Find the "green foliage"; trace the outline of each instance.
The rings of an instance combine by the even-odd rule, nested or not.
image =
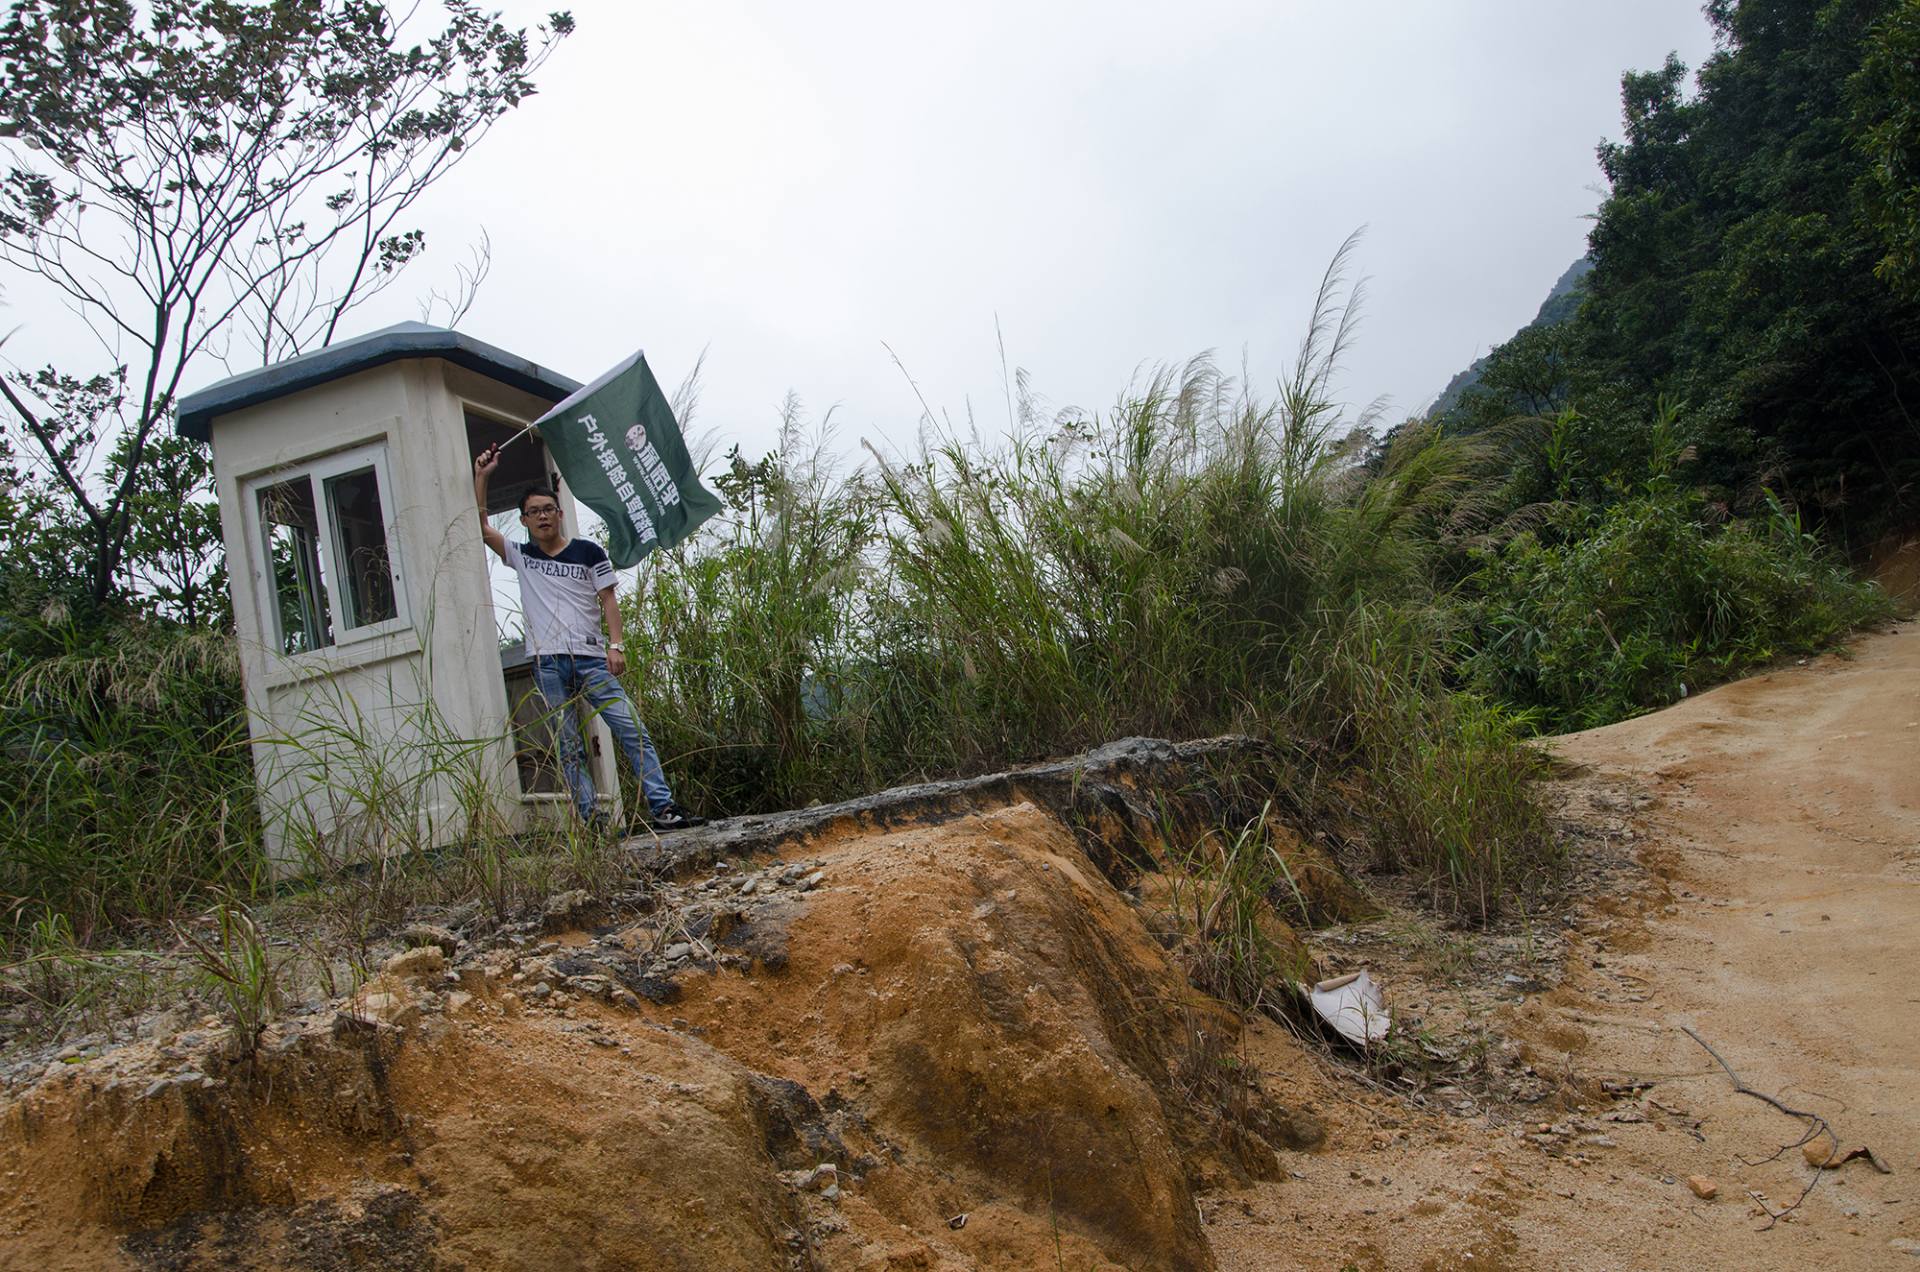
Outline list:
[[[1183,940],[1180,951],[1190,980],[1200,988],[1246,1012],[1281,1009],[1287,983],[1307,977],[1301,950],[1277,938],[1275,899],[1284,897],[1278,908],[1302,912],[1306,907],[1273,834],[1270,803],[1258,818],[1230,833],[1214,832],[1171,861],[1169,902]]]
[[[109,1027],[117,1015],[144,1007],[163,979],[156,974],[156,957],[148,950],[107,948],[79,943],[64,913],[44,911],[28,922],[16,919],[10,938],[0,945],[13,958],[0,965],[0,988],[22,1003],[27,1023],[50,1035],[80,1025]]]
[[[82,944],[113,928],[165,919],[208,887],[250,887],[257,864],[258,826],[236,654],[230,639],[217,633],[130,621],[115,630],[86,629],[64,620],[29,625],[16,620],[0,653],[0,905],[22,924],[56,912]]]
[[[1461,414],[1456,410],[1470,396],[1478,402],[1472,414],[1481,419],[1489,415],[1495,420],[1517,411],[1541,415],[1563,403],[1565,370],[1555,365],[1564,358],[1564,351],[1551,345],[1552,361],[1540,367],[1542,375],[1529,374],[1520,383],[1506,382],[1487,382],[1502,346],[1484,356],[1453,378],[1428,410],[1426,418],[1453,421]],[[1555,342],[1565,338],[1555,333],[1577,312],[1584,298],[1584,280],[1593,263],[1584,255],[1564,271],[1529,324],[1507,343],[1517,348],[1543,334]]]
[[[673,757],[689,791],[720,807],[786,807],[832,790],[868,789],[882,776],[868,765],[873,714],[889,709],[867,690],[875,631],[864,604],[867,555],[878,534],[878,501],[870,482],[858,477],[842,481],[816,450],[806,452],[798,401],[786,404],[781,450],[751,465],[737,455],[716,482],[732,514],[712,527],[693,549],[652,557],[639,596],[629,599],[628,651],[636,676],[646,676],[635,694],[663,755]]]
[[[12,0],[0,33],[0,257],[35,297],[69,307],[112,354],[105,367],[49,367],[0,376],[10,454],[32,453],[40,470],[31,497],[58,511],[53,545],[78,558],[91,606],[147,585],[163,588],[162,604],[199,618],[216,583],[190,549],[219,553],[204,509],[184,504],[170,526],[153,499],[202,488],[185,456],[157,444],[186,375],[204,359],[275,361],[331,341],[343,317],[389,285],[426,246],[422,233],[402,223],[417,200],[505,115],[534,92],[531,76],[573,21],[554,13],[537,43],[464,0],[445,0],[445,24],[403,44],[392,13],[372,0],[254,3]]]
[[[1869,222],[1886,250],[1874,266],[1875,274],[1909,302],[1920,302],[1920,0],[1904,0],[1894,5],[1871,34],[1861,66],[1846,86],[1862,149],[1871,163],[1857,188]]]
[[[245,905],[230,897],[221,897],[198,925],[175,925],[174,932],[185,948],[202,987],[219,1002],[243,1050],[251,1050],[263,1028],[279,1010],[282,1001],[281,968],[258,922]]]
[[[1480,552],[1478,573],[1470,580],[1473,632],[1464,665],[1468,678],[1481,692],[1525,710],[1542,732],[1587,728],[1637,714],[1785,654],[1813,651],[1852,628],[1888,612],[1885,597],[1838,566],[1777,500],[1760,517],[1726,523],[1705,500],[1658,475],[1630,497],[1603,508],[1585,504],[1561,505],[1544,528],[1519,534],[1499,549]]]
[[[231,627],[231,612],[220,512],[214,497],[210,448],[178,436],[153,439],[129,486],[129,507],[125,567],[133,583],[128,601],[146,612],[189,626]],[[109,481],[128,467],[125,437],[108,464]]]
[[[1672,396],[1694,423],[1703,477],[1742,511],[1760,508],[1768,486],[1852,543],[1913,517],[1920,474],[1920,439],[1910,405],[1920,393],[1920,308],[1911,289],[1896,289],[1902,227],[1911,228],[1912,172],[1901,166],[1912,113],[1898,95],[1913,0],[1718,0],[1707,8],[1722,47],[1700,70],[1696,96],[1683,94],[1684,67],[1672,58],[1658,71],[1630,74],[1622,81],[1626,139],[1600,147],[1600,161],[1612,188],[1592,231],[1588,298],[1573,326],[1572,402],[1588,414],[1648,420],[1657,396]],[[1612,395],[1604,410],[1589,398],[1598,392]]]

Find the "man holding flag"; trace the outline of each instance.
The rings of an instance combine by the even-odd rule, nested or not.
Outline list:
[[[530,537],[524,544],[510,541],[487,522],[487,485],[500,457],[500,445],[490,446],[475,459],[475,492],[485,544],[516,572],[536,685],[556,717],[563,771],[580,816],[596,824],[595,793],[571,704],[581,697],[606,722],[639,779],[655,830],[681,829],[702,823],[674,800],[651,741],[618,679],[625,669],[621,618],[614,591],[615,569],[630,567],[656,547],[673,547],[719,509],[719,501],[699,483],[673,414],[640,353],[554,407],[535,424],[575,495],[604,519],[610,548],[566,534],[556,495],[537,486],[521,496],[520,515]],[[600,639],[604,619],[608,641]]]

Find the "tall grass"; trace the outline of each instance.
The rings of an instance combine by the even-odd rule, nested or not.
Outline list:
[[[219,633],[130,623],[104,636],[52,620],[26,630],[16,627],[0,653],[0,901],[17,927],[56,913],[82,946],[106,930],[156,923],[178,914],[182,901],[214,888],[249,889],[259,869],[259,830],[236,653],[230,639]]]
[[[626,599],[632,688],[662,755],[670,758],[681,795],[736,809],[784,807],[884,777],[872,762],[886,747],[871,738],[877,704],[866,688],[877,639],[869,573],[880,520],[878,492],[863,474],[842,478],[817,449],[805,450],[798,402],[788,399],[779,451],[751,465],[735,453],[717,481],[733,515],[673,556],[653,556],[636,595]]]
[[[1418,874],[1444,905],[1484,918],[1515,888],[1539,881],[1551,848],[1523,780],[1529,764],[1496,710],[1453,700],[1446,681],[1450,622],[1430,583],[1431,520],[1457,504],[1474,466],[1470,443],[1424,435],[1392,447],[1371,477],[1337,439],[1351,422],[1330,401],[1332,372],[1352,328],[1344,249],[1328,272],[1295,364],[1269,399],[1227,378],[1205,357],[1150,373],[1106,413],[1040,419],[1023,390],[1012,438],[996,449],[942,435],[844,478],[806,449],[791,410],[781,452],[757,467],[737,463],[722,485],[734,514],[718,534],[648,568],[632,618],[633,688],[684,793],[718,812],[762,811],[914,778],[972,772],[1074,751],[1129,733],[1179,737],[1238,730],[1271,735],[1294,757],[1295,804],[1365,840],[1376,861]]]

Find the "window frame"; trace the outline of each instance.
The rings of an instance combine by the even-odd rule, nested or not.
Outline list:
[[[259,505],[262,491],[300,479],[309,481],[314,500],[317,542],[332,632],[332,643],[281,656],[295,660],[326,659],[329,652],[412,629],[396,512],[396,491],[391,479],[387,440],[381,439],[319,457],[286,464],[244,480],[242,490],[252,551],[258,554],[254,571],[261,628],[276,650],[285,649],[286,635],[281,629],[281,615],[267,522]],[[340,528],[335,518],[327,484],[330,479],[369,469],[373,471],[386,547],[386,561],[394,598],[394,618],[351,628],[344,625],[353,611],[344,584]]]

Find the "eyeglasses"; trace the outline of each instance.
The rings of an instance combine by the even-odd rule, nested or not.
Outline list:
[[[536,518],[559,515],[560,509],[554,505],[548,505],[527,508],[522,515],[529,518]]]

